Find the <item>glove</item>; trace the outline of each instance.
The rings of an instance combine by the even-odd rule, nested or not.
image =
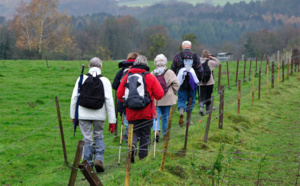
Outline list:
[[[112,133],[114,132],[115,128],[115,124],[113,123],[109,123],[109,127],[108,131]]]

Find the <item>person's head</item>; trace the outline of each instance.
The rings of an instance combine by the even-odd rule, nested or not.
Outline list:
[[[101,69],[102,67],[102,60],[101,62],[100,58],[96,57],[93,57],[90,61],[89,66],[89,68],[96,67],[97,67]]]
[[[135,59],[135,63],[134,61],[133,65],[144,65],[148,66],[148,62],[146,57],[142,55],[140,55]]]
[[[203,58],[209,58],[210,56],[210,52],[207,50],[203,50],[202,55]]]
[[[167,59],[164,54],[159,54],[159,56],[158,54],[154,60],[154,65],[157,67],[165,67],[167,64]]]
[[[182,49],[191,49],[192,45],[192,43],[190,41],[186,40],[182,42]]]
[[[135,59],[140,55],[136,52],[132,52],[128,54],[127,59],[127,60],[131,59]]]

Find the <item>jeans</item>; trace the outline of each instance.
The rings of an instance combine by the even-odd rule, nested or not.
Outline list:
[[[127,141],[128,137],[128,121],[126,117],[126,114],[124,114],[123,119],[123,123],[125,128],[124,137],[124,141]]]
[[[200,103],[200,107],[203,107],[203,109],[205,104],[206,106],[206,111],[210,110],[211,98],[211,96],[213,92],[213,86],[215,85],[209,85],[207,86],[200,86],[200,98],[201,96]]]
[[[154,109],[157,109],[157,116],[153,121],[153,132],[157,130],[160,131],[160,118],[162,115],[162,129],[163,129],[162,131],[163,135],[166,135],[168,123],[169,115],[171,107],[172,106],[159,106]]]
[[[87,160],[90,166],[93,166],[93,154],[94,156],[94,160],[99,160],[103,163],[103,157],[105,149],[105,146],[103,138],[104,121],[94,120],[79,120],[80,129],[83,136],[84,146],[84,153],[83,151],[84,156],[83,160]],[[94,128],[94,130],[92,130],[92,129],[92,124]],[[95,143],[94,144],[93,137],[95,141]]]
[[[190,89],[192,88],[187,89],[183,89],[181,85],[178,91],[178,102],[177,107],[179,111],[179,108],[184,108],[184,111],[188,111],[189,98],[192,98],[191,107],[191,113],[195,105],[196,91],[197,87],[196,85],[195,90]]]

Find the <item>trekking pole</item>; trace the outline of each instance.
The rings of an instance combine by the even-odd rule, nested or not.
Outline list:
[[[156,131],[158,119],[157,118],[158,104],[158,100],[156,100],[156,110],[155,117],[156,119],[154,133],[154,159],[155,157],[156,143]]]
[[[121,152],[122,138],[123,122],[124,117],[124,113],[122,113],[122,122],[120,136],[120,140],[119,153],[118,161],[118,165],[120,165],[120,158]]]

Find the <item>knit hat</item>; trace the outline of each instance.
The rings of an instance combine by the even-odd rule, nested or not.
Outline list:
[[[191,47],[192,43],[189,41],[187,40],[182,42],[182,46],[186,45],[190,45]]]
[[[135,59],[135,63],[134,61],[133,65],[144,65],[148,66],[148,62],[146,57],[142,55],[140,55]]]
[[[157,66],[163,67],[167,65],[167,59],[164,54],[159,54],[159,56],[158,54],[154,60],[154,65]]]

